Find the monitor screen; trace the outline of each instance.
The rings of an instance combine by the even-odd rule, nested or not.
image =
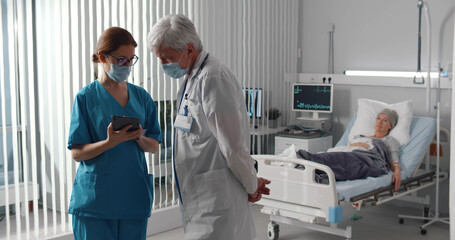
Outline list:
[[[247,113],[251,118],[255,117],[256,118],[261,118],[262,116],[262,89],[260,88],[243,88],[245,100],[246,105]]]
[[[293,100],[293,111],[315,112],[330,113],[332,112],[333,98],[333,84],[316,84],[298,83],[293,84]]]

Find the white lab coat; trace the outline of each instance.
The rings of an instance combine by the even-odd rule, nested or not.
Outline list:
[[[187,81],[185,95],[188,94],[188,99],[183,98],[179,113],[183,113],[183,107],[188,104],[188,115],[194,118],[190,133],[177,129],[175,131],[175,165],[182,203],[181,208],[186,240],[206,239],[217,240],[246,240],[255,238],[256,233],[247,193],[254,193],[257,188],[256,170],[246,142],[249,138],[249,127],[244,98],[241,88],[233,74],[213,56],[209,55],[203,68],[196,78],[191,80],[186,79],[179,90],[177,104],[181,101],[183,89]],[[208,52],[202,51],[199,56],[193,68],[191,78],[196,74]]]

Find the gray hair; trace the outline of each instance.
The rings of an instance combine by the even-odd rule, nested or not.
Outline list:
[[[192,43],[196,51],[202,51],[203,48],[202,43],[197,33],[194,25],[192,21],[182,14],[176,15],[169,15],[165,16],[159,20],[152,28],[147,37],[147,42],[148,50],[155,52],[159,48],[171,48],[176,50],[181,53],[186,49],[188,44]]]

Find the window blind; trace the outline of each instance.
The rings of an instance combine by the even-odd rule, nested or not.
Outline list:
[[[154,23],[164,15],[181,13],[193,20],[206,50],[219,59],[231,69],[242,86],[248,88],[261,88],[264,93],[261,119],[252,117],[252,124],[269,126],[265,114],[269,108],[276,107],[282,110],[284,116],[280,121],[285,122],[289,109],[287,95],[288,86],[284,81],[284,73],[297,71],[297,18],[298,1],[248,0],[102,0],[98,1],[82,0],[37,0],[33,1],[13,0],[1,0],[0,9],[1,52],[0,73],[0,137],[2,144],[0,158],[0,215],[4,215],[4,220],[0,222],[0,238],[22,238],[39,239],[72,233],[71,217],[67,214],[77,163],[72,160],[71,153],[66,147],[73,100],[79,90],[96,79],[99,71],[104,71],[90,61],[100,34],[109,26],[120,26],[131,32],[138,43],[135,54],[140,57],[128,81],[143,87],[150,93],[156,104],[163,136],[163,142],[158,154],[146,154],[150,173],[155,174],[154,209],[165,209],[178,204],[178,196],[175,188],[172,162],[173,126],[176,104],[176,94],[182,80],[171,79],[162,73],[160,63],[153,53],[147,52],[146,37]],[[262,146],[264,139],[252,139]]]

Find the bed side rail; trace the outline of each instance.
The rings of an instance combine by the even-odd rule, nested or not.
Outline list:
[[[310,207],[319,209],[324,212],[326,219],[329,219],[330,211],[334,211],[334,208],[338,207],[338,198],[336,190],[336,181],[332,170],[328,167],[324,165],[301,159],[297,159],[274,155],[253,155],[252,157],[258,161],[258,176],[271,180],[271,184],[267,185],[270,189],[270,195],[263,195],[263,198],[286,202]],[[329,185],[315,182],[315,170],[320,170],[326,172],[329,180]],[[289,164],[298,164],[303,165],[306,169],[296,169]],[[276,165],[280,163],[286,164],[283,166]]]
[[[379,205],[381,203],[386,202],[383,198],[390,198],[397,195],[404,195],[409,194],[413,189],[417,190],[428,185],[434,184],[435,172],[431,171],[402,181],[400,189],[397,191],[394,190],[394,184],[388,186],[371,191],[367,193],[361,194],[350,199],[351,203],[362,202],[364,206],[366,204],[370,204],[373,206]]]

